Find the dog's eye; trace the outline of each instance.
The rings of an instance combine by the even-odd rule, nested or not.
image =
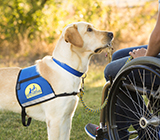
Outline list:
[[[92,32],[93,31],[92,28],[88,28],[87,30],[88,32]]]

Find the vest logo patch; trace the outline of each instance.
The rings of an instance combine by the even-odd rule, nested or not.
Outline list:
[[[38,84],[34,83],[33,83],[29,85],[28,85],[25,90],[25,94],[27,99],[31,98],[40,94],[42,94],[42,90],[40,86]]]

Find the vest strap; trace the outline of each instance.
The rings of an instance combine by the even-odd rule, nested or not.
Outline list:
[[[32,119],[33,118],[29,117],[26,124],[26,119],[27,113],[26,115],[25,109],[26,108],[22,107],[22,111],[21,114],[22,118],[22,122],[23,126],[27,126],[26,127],[30,125]]]

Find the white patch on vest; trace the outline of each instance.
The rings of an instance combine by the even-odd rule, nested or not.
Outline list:
[[[40,98],[36,99],[32,101],[27,102],[22,104],[23,107],[33,104],[39,103],[39,102],[50,99],[51,98],[55,97],[56,96],[52,93],[49,94]]]

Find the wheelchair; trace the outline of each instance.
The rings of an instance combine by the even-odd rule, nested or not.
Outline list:
[[[160,140],[160,59],[153,57],[141,57],[134,59],[128,63],[123,66],[114,79],[107,82],[103,88],[102,95],[102,105],[106,99],[108,101],[107,106],[101,110],[100,117],[100,125],[97,133],[96,140],[105,140],[103,135],[108,135],[109,140],[150,140]]]

